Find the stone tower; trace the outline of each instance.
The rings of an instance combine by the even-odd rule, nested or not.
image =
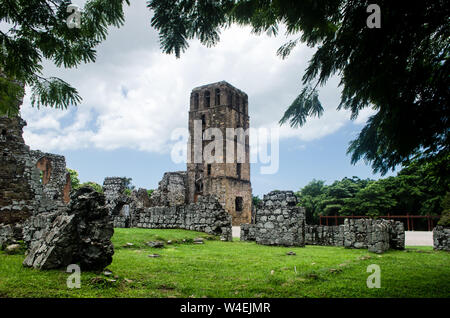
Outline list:
[[[202,86],[193,89],[190,97],[189,128],[190,139],[188,146],[188,161],[187,165],[188,181],[188,202],[196,202],[200,195],[216,195],[219,201],[232,218],[233,226],[251,222],[252,194],[250,179],[250,164],[249,139],[248,134],[241,134],[248,131],[249,126],[248,105],[248,95],[224,81]],[[220,131],[223,138],[221,143],[214,132],[209,134],[214,128]],[[230,127],[241,135],[230,134]],[[212,155],[205,159],[204,153]],[[200,140],[197,144],[194,140]]]

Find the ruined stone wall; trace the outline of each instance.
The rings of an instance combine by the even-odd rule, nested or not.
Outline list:
[[[18,223],[20,224],[6,224],[4,225],[0,224],[0,249],[3,249],[9,245],[17,243],[18,241],[22,239],[22,224]]]
[[[231,240],[231,217],[224,209],[215,196],[199,196],[198,201],[194,203],[186,204],[187,183],[187,172],[166,172],[159,184],[158,189],[153,192],[150,199],[145,189],[140,189],[132,192],[130,196],[122,195],[125,189],[123,178],[106,178],[104,184],[104,192],[107,204],[114,223],[114,227],[124,228],[128,227],[151,228],[177,228],[198,231],[220,236],[226,240]]]
[[[63,156],[49,153],[45,153],[38,150],[30,150],[30,155],[35,165],[41,172],[42,177],[39,178],[42,185],[44,197],[50,200],[54,203],[68,204],[70,200],[71,182],[69,171],[67,171],[65,157]]]
[[[64,207],[69,201],[68,197],[71,189],[70,176],[66,170],[64,157],[31,150],[25,143],[22,136],[26,122],[19,117],[0,117],[0,147],[1,151],[0,158],[0,224],[11,224],[15,227],[20,227],[22,223],[32,215],[57,210]]]
[[[166,172],[159,184],[158,189],[153,192],[150,199],[146,189],[133,190],[129,195],[125,194],[126,185],[126,178],[112,177],[105,178],[103,186],[103,191],[106,198],[107,205],[114,222],[114,227],[121,228],[131,227],[135,219],[142,208],[153,207],[173,207],[186,204],[187,186],[186,188],[187,174],[185,171],[179,171],[177,172]]]
[[[433,246],[435,250],[439,250],[450,251],[450,228],[439,225],[433,229]]]
[[[150,207],[152,204],[147,190],[142,188],[140,188],[136,191],[132,191],[131,196],[132,201],[135,202],[137,208]]]
[[[308,245],[334,246],[344,246],[344,225],[333,226],[311,225],[305,225],[305,243]]]
[[[0,156],[0,224],[13,224],[22,222],[34,213],[36,205],[34,200],[36,194],[33,185],[30,181],[39,179],[39,172],[33,168],[32,162],[29,154],[30,150],[22,138],[23,128],[27,123],[19,117],[0,117],[0,147],[1,151]]]
[[[118,177],[105,177],[103,184],[103,192],[105,196],[106,201],[106,205],[110,211],[110,215],[114,215],[118,213],[122,206],[118,207],[117,206],[124,201],[123,198],[126,187],[126,178]]]
[[[126,186],[126,178],[120,177],[108,177],[104,179],[103,186],[103,192],[105,196],[106,204],[109,214],[113,220],[114,227],[123,228],[129,227],[130,217],[130,210],[131,198],[125,194]]]
[[[153,192],[149,203],[151,207],[152,206],[165,206],[170,207],[174,206],[183,205],[187,203],[187,171],[179,171],[175,172],[165,172],[162,179],[159,183],[158,189]]]
[[[255,241],[260,244],[269,245],[299,246],[310,245],[333,246],[343,246],[347,248],[367,248],[370,252],[382,253],[390,249],[405,249],[405,234],[403,222],[380,219],[345,219],[344,225],[334,226],[306,225],[304,208],[296,207],[297,199],[293,191],[273,191],[264,196],[262,204],[255,207],[255,224],[241,224],[241,241]]]
[[[240,229],[240,240],[243,241],[256,241],[256,228],[255,224],[241,224]]]
[[[382,219],[344,219],[344,247],[349,248],[367,248],[371,251],[379,253],[383,252],[390,248],[395,249],[404,249],[405,241],[404,227],[402,222]]]
[[[390,226],[389,227],[389,244],[391,249],[402,250],[405,248],[405,230],[404,225],[403,223],[399,221],[389,220],[384,220],[388,222],[389,222]]]
[[[241,240],[255,240],[258,244],[269,245],[296,246],[305,246],[305,209],[297,206],[297,199],[295,195],[292,191],[273,191],[264,196],[262,204],[256,211],[255,224],[248,224],[241,228]]]
[[[219,236],[224,240],[232,241],[232,234],[231,217],[223,208],[214,196],[201,196],[196,203],[191,203],[187,205],[153,207],[141,209],[135,216],[132,227],[145,228],[156,228],[165,229],[174,228],[198,231]]]

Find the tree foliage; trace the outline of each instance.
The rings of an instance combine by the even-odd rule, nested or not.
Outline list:
[[[99,184],[95,182],[89,181],[82,183],[81,183],[79,179],[79,175],[77,171],[72,169],[67,168],[68,173],[69,171],[71,182],[72,190],[76,190],[82,187],[88,186],[95,190],[96,192],[103,193],[103,187]]]
[[[397,175],[377,180],[361,179],[355,177],[338,180],[329,185],[325,185],[324,181],[318,180],[313,180],[298,192],[299,205],[305,207],[306,211],[307,222],[318,223],[319,215],[361,215],[378,216],[390,214],[403,215],[408,213],[412,215],[438,215],[449,209],[450,177],[450,156],[448,156],[432,160],[425,160],[419,157],[409,162]]]
[[[132,178],[123,177],[124,181],[124,185],[126,190],[129,190],[130,195],[131,193],[131,191],[135,189],[135,187],[132,182]]]
[[[252,205],[255,206],[260,206],[261,203],[262,205],[262,200],[258,197],[260,196],[252,196]]]
[[[103,187],[99,184],[95,182],[90,181],[82,183],[79,187],[81,188],[82,187],[86,187],[86,186],[90,187],[94,190],[99,193],[103,193]]]
[[[220,29],[234,23],[251,26],[255,33],[267,33],[277,35],[281,25],[285,25],[287,35],[292,38],[277,51],[280,56],[285,59],[299,42],[317,48],[303,76],[303,88],[298,96],[287,109],[279,123],[290,123],[293,127],[304,125],[308,117],[322,115],[323,109],[316,89],[318,85],[324,85],[331,76],[340,74],[342,90],[341,101],[338,109],[350,110],[352,119],[356,119],[363,108],[372,108],[376,113],[368,121],[355,140],[351,142],[348,150],[354,163],[361,159],[372,163],[373,170],[383,174],[421,153],[425,157],[432,157],[443,151],[448,151],[450,142],[449,119],[450,72],[449,67],[450,25],[448,21],[450,8],[445,0],[404,1],[380,0],[376,2],[381,7],[381,28],[369,28],[366,21],[369,16],[367,8],[371,1],[365,0],[280,0],[276,1],[260,0],[221,0],[215,1],[171,0],[150,0],[147,5],[155,12],[151,23],[160,33],[161,47],[164,52],[179,55],[187,49],[189,39],[197,38],[206,45],[212,45],[218,42]]]
[[[450,192],[447,192],[445,196],[442,201],[441,206],[443,210],[442,215],[438,223],[438,225],[441,225],[446,227],[450,227]]]
[[[78,172],[75,170],[67,168],[68,173],[69,172],[71,183],[71,188],[74,190],[78,189],[80,186],[80,182]]]
[[[0,21],[9,27],[8,31],[0,31],[0,71],[7,78],[15,82],[8,81],[0,78],[0,114],[14,115],[18,113],[18,109],[16,100],[23,95],[23,84],[31,88],[31,99],[32,105],[37,107],[46,106],[63,109],[67,108],[71,104],[76,105],[81,101],[81,97],[75,88],[60,78],[42,76],[42,63],[44,59],[51,60],[57,67],[73,68],[83,63],[94,62],[96,58],[95,47],[106,38],[108,26],[121,26],[124,21],[123,4],[129,4],[129,0],[88,0],[83,8],[81,28],[69,28],[66,23],[68,17],[67,8],[71,1],[67,0],[0,0]]]

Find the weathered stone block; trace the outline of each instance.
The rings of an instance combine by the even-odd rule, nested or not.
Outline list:
[[[36,241],[31,241],[30,248],[23,263],[24,266],[42,269],[52,269],[64,267],[70,264],[76,263],[80,264],[82,270],[97,270],[102,269],[111,263],[114,250],[111,242],[111,238],[113,234],[113,223],[108,214],[108,210],[105,205],[105,199],[103,195],[88,187],[78,189],[71,197],[71,203],[66,212],[59,214],[50,225],[45,228],[46,234]],[[33,230],[29,230],[27,237],[34,237],[32,231]],[[51,220],[52,216],[48,216],[48,220]]]
[[[439,225],[433,229],[433,246],[435,250],[437,250],[450,251],[450,228]]]

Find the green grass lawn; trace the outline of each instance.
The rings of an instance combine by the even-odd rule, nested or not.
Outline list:
[[[112,264],[108,268],[115,277],[105,277],[102,273],[82,272],[81,289],[67,289],[66,282],[69,274],[62,270],[42,271],[22,267],[23,255],[10,255],[0,252],[0,297],[252,297],[450,297],[450,253],[433,251],[431,247],[419,247],[409,248],[405,251],[390,251],[380,256],[364,250],[354,250],[337,247],[307,246],[303,248],[272,247],[237,241],[227,242],[211,239],[200,245],[189,243],[194,237],[211,238],[203,233],[181,230],[116,229],[113,239],[115,250]],[[369,264],[378,264],[381,269],[381,288],[367,289],[366,281],[369,274],[366,270]],[[151,240],[169,240],[178,241],[161,249],[150,248],[144,243]],[[160,258],[149,258],[148,254],[159,253]],[[128,242],[134,243],[133,247],[122,247]],[[295,251],[295,256],[285,255],[290,251]]]

